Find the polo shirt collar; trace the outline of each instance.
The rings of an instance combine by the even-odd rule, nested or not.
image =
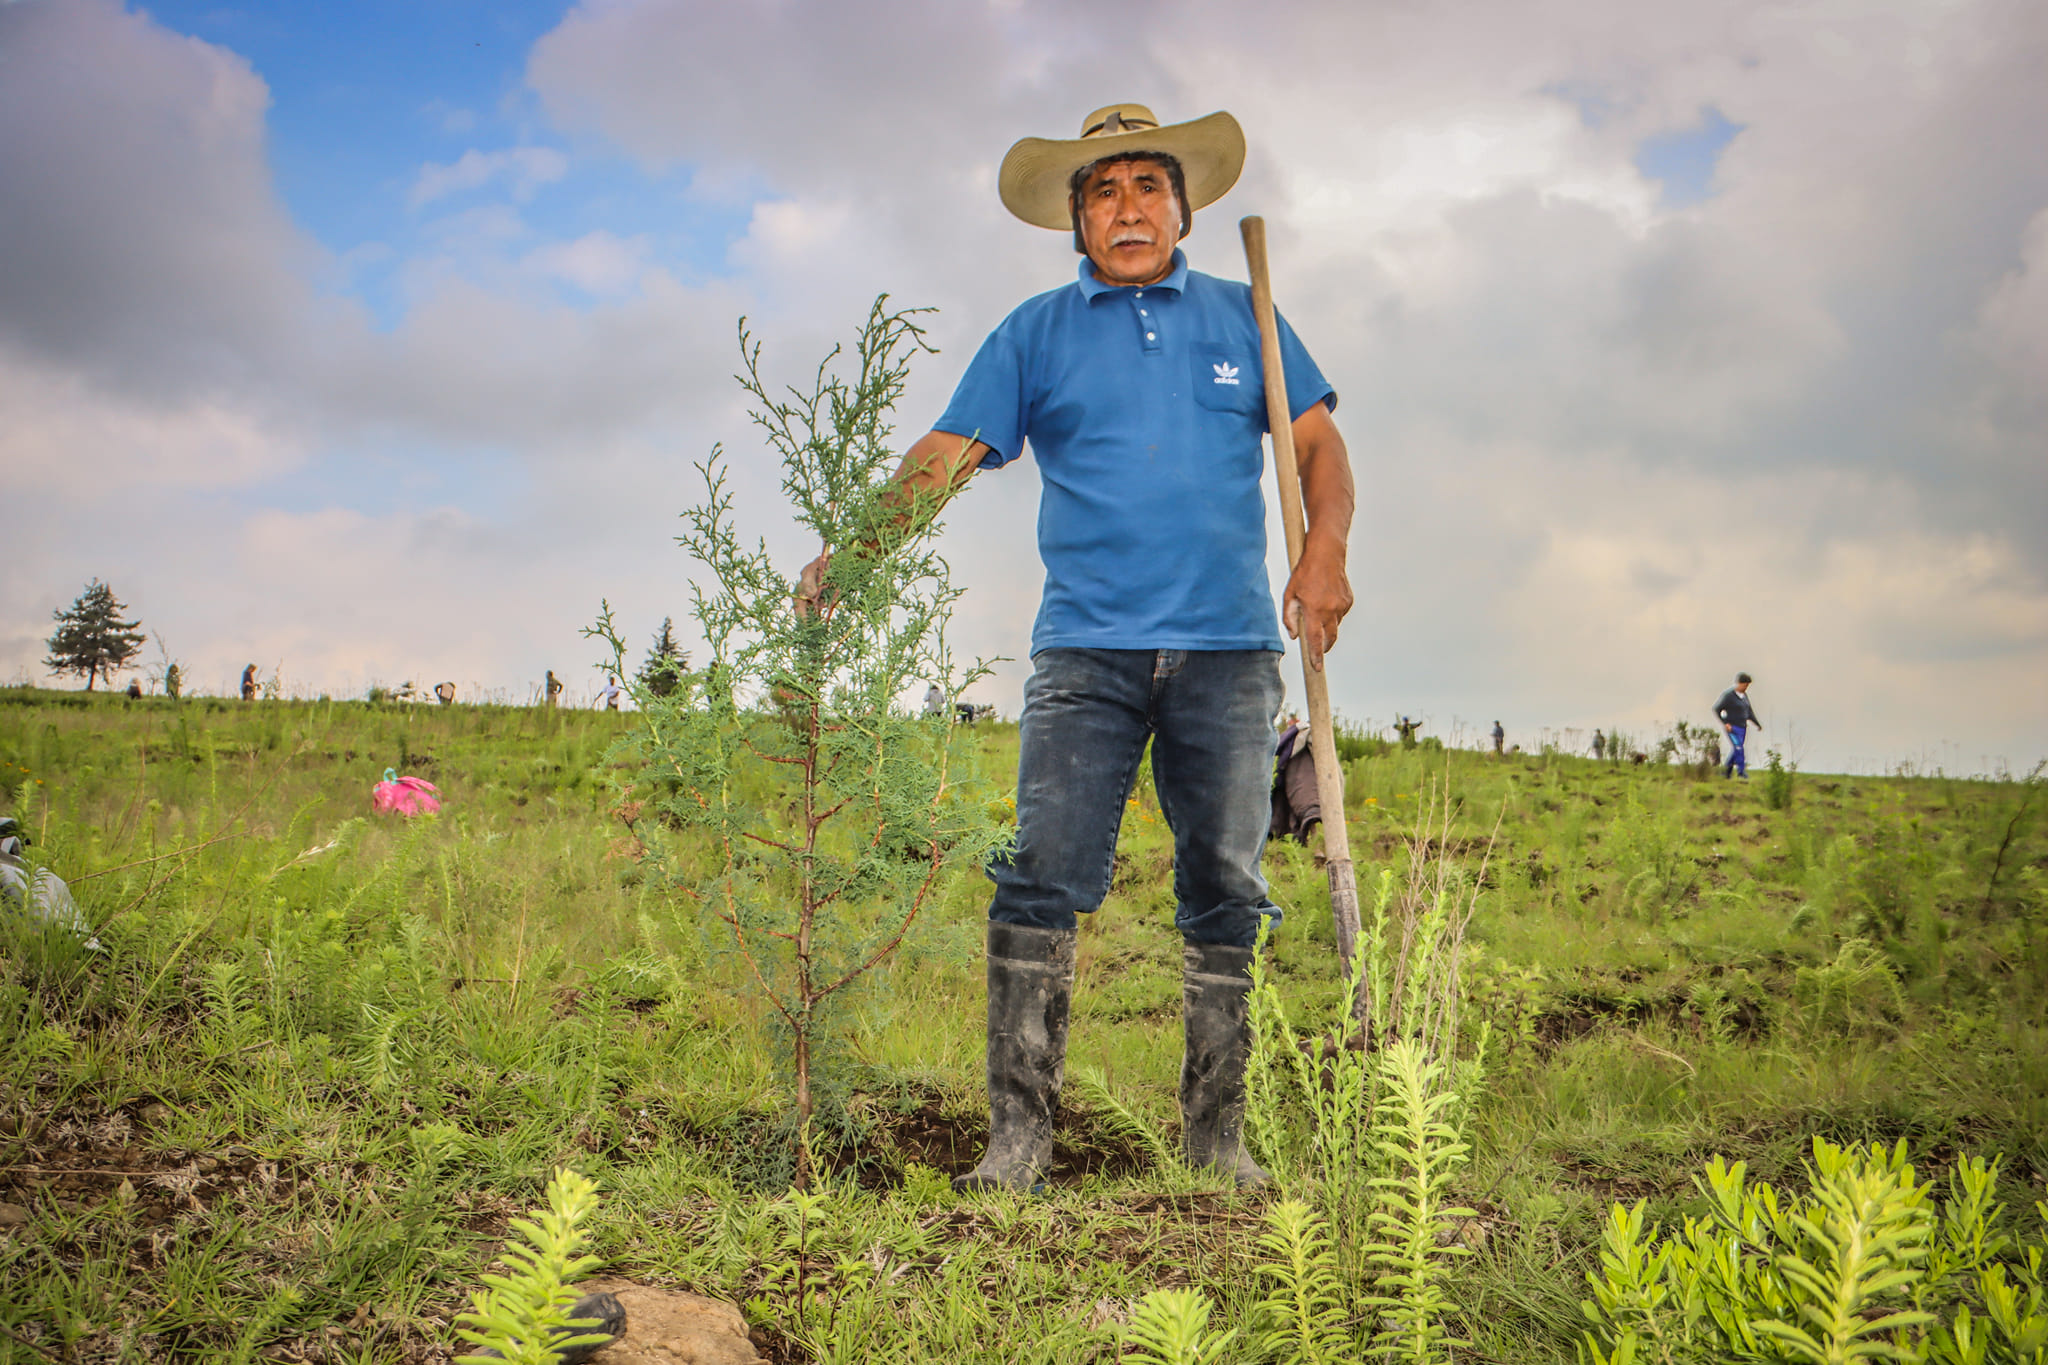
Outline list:
[[[1084,297],[1091,302],[1102,294],[1116,292],[1130,287],[1105,284],[1095,276],[1092,259],[1084,256],[1079,267],[1079,285]],[[1189,269],[1183,250],[1176,248],[1172,255],[1173,269],[1166,278],[1145,288],[1171,291],[1177,294],[1183,293]]]

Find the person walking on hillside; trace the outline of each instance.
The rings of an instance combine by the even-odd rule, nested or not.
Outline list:
[[[1591,741],[1592,754],[1596,761],[1604,758],[1606,746],[1606,738],[1600,729],[1596,728]]]
[[[1493,750],[1496,755],[1503,755],[1504,749],[1505,732],[1501,722],[1497,719],[1493,725],[1490,733],[1493,745]]]
[[[245,669],[240,679],[240,690],[241,700],[250,701],[256,698],[258,688],[257,679],[257,666],[251,662]]]
[[[557,677],[551,668],[546,673],[544,688],[544,704],[551,708],[557,706],[559,697],[564,689],[564,685]]]
[[[1124,102],[1090,113],[1076,139],[1023,138],[1008,151],[998,175],[1001,200],[1021,220],[1067,234],[1083,258],[1076,281],[1023,302],[983,343],[934,429],[912,445],[895,477],[903,504],[935,505],[981,469],[1002,468],[1031,447],[1042,479],[1038,548],[1046,571],[1020,725],[1018,832],[1012,853],[992,859],[987,962],[989,1148],[959,1189],[1034,1188],[1048,1171],[1065,1055],[1078,923],[1105,895],[1121,812],[1149,737],[1154,780],[1175,841],[1176,925],[1183,938],[1184,1058],[1179,1091],[1187,1160],[1249,1186],[1266,1180],[1242,1145],[1249,969],[1261,922],[1280,918],[1259,867],[1268,825],[1274,715],[1281,701],[1282,622],[1318,668],[1353,600],[1344,568],[1354,497],[1347,450],[1331,416],[1337,396],[1291,329],[1281,322],[1289,411],[1308,517],[1306,546],[1275,610],[1266,575],[1266,511],[1260,487],[1267,410],[1259,334],[1247,286],[1193,271],[1179,246],[1195,213],[1228,192],[1243,166],[1244,134],[1227,112],[1164,127],[1145,106]],[[796,609],[812,611],[828,591],[829,552],[803,571]]]
[[[598,700],[602,702],[605,709],[613,711],[618,710],[618,701],[623,692],[613,675],[607,675],[606,686],[599,691]]]
[[[1716,715],[1730,739],[1731,751],[1723,771],[1725,777],[1731,777],[1739,771],[1743,779],[1747,779],[1746,759],[1744,749],[1748,725],[1754,723],[1759,729],[1763,727],[1746,695],[1753,680],[1748,673],[1742,672],[1737,675],[1734,685],[1722,694],[1715,706]]]

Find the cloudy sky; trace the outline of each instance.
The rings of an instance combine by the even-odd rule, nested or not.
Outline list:
[[[797,566],[812,550],[791,532],[733,383],[735,320],[746,313],[790,379],[852,330],[875,293],[941,310],[901,419],[906,438],[930,425],[979,339],[1022,298],[1072,279],[1070,245],[1001,211],[994,167],[1020,135],[1070,136],[1094,106],[1133,98],[1174,120],[1229,108],[1250,137],[1247,173],[1187,241],[1195,268],[1242,279],[1237,217],[1267,217],[1279,300],[1336,385],[1362,497],[1350,560],[1359,602],[1330,665],[1338,709],[1359,721],[1418,712],[1441,734],[1503,720],[1512,735],[1699,719],[1738,667],[1752,671],[1767,732],[1815,768],[2026,766],[2048,750],[2048,89],[2048,9],[2034,0],[1643,5],[1633,0],[1085,5],[1059,0],[485,2],[0,1],[0,680],[40,680],[51,615],[96,575],[110,582],[202,686],[225,691],[251,659],[302,694],[441,678],[523,699],[551,666],[587,695],[596,652],[577,634],[608,597],[638,645],[689,604],[677,514],[699,494],[691,464],[721,440],[735,458],[743,521]],[[958,634],[969,652],[1016,655],[979,694],[1014,713],[1040,574],[1030,534],[1037,480],[1028,460],[977,481],[949,515],[946,548],[968,590]]]

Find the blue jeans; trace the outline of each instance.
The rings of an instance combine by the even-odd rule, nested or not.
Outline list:
[[[1746,780],[1747,772],[1744,745],[1748,728],[1746,724],[1741,728],[1727,731],[1731,742],[1731,753],[1724,770],[1724,776],[1730,776],[1738,770]]]
[[[1278,923],[1281,912],[1269,899],[1259,863],[1270,821],[1274,716],[1283,696],[1278,653],[1259,651],[1120,650],[1055,648],[1036,654],[1022,713],[1016,844],[1011,856],[991,859],[988,871],[997,888],[988,914],[994,921],[1037,928],[1072,929],[1079,914],[1096,911],[1109,888],[1120,821],[1149,736],[1155,789],[1175,843],[1176,926],[1193,943],[1253,947],[1263,917]]]

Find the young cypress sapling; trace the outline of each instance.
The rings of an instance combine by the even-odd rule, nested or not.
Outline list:
[[[621,804],[647,848],[643,855],[685,913],[717,925],[783,1029],[796,1124],[796,1185],[807,1185],[806,1141],[835,1005],[900,947],[935,893],[954,872],[976,868],[1005,837],[975,779],[963,773],[948,714],[925,716],[898,700],[933,678],[952,696],[988,672],[985,662],[956,666],[945,631],[959,591],[932,545],[937,498],[907,499],[889,481],[897,457],[890,419],[915,355],[928,349],[914,311],[891,310],[878,298],[849,354],[835,346],[806,387],[772,392],[761,371],[761,347],[741,320],[742,387],[754,403],[750,414],[781,466],[781,486],[796,523],[833,552],[818,610],[793,611],[794,580],[778,571],[764,542],[743,543],[736,527],[736,497],[721,447],[700,464],[706,498],[687,512],[680,542],[698,563],[691,610],[708,651],[705,669],[665,697],[640,682],[633,689],[642,724],[612,751],[628,789]],[[623,664],[625,648],[607,606],[591,633]]]

